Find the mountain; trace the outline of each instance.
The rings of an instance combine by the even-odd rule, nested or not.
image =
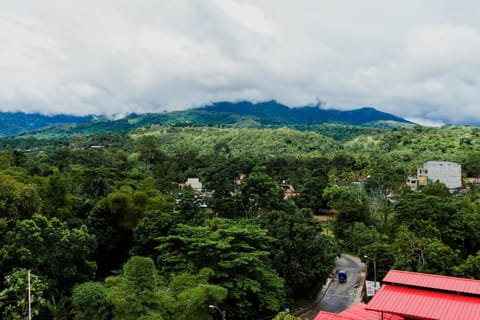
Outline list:
[[[391,121],[403,123],[412,123],[408,121],[390,114],[379,111],[373,108],[368,107],[347,111],[343,111],[331,109],[322,109],[318,106],[308,106],[293,108],[288,107],[275,101],[271,101],[256,103],[245,101],[235,103],[227,102],[220,102],[205,106],[193,110],[199,110],[235,114],[241,116],[252,116],[257,118],[261,123],[296,124],[316,124],[328,122],[334,122],[355,125],[359,125],[379,121]]]
[[[65,115],[48,116],[39,114],[27,114],[18,112],[12,113],[0,113],[0,136],[10,136],[37,131],[44,128],[49,128],[42,130],[45,134],[59,134],[63,135],[80,134],[90,134],[104,132],[111,132],[128,131],[153,125],[192,126],[208,126],[215,125],[252,127],[294,125],[310,125],[328,123],[338,123],[350,125],[388,126],[402,124],[410,124],[411,122],[387,113],[381,112],[373,108],[364,108],[347,111],[321,109],[317,106],[310,106],[291,108],[274,101],[256,103],[242,101],[240,102],[220,102],[193,109],[160,113],[138,114],[132,114],[120,119],[90,116],[80,117]]]
[[[82,117],[67,115],[44,115],[37,113],[9,112],[0,112],[0,136],[11,136],[44,128],[53,126],[69,124],[76,124],[84,122],[89,122],[93,120],[94,116],[86,116]]]

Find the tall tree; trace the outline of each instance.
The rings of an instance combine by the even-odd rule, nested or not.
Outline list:
[[[238,221],[215,219],[209,221],[208,225],[203,227],[195,226],[179,225],[171,235],[159,238],[159,249],[158,263],[164,273],[172,273],[186,271],[194,273],[205,267],[213,270],[212,282],[228,289],[228,295],[225,301],[225,308],[232,319],[250,319],[256,316],[267,315],[282,309],[285,297],[283,282],[271,265],[269,257],[270,243],[274,240],[267,235],[267,230],[263,229],[249,221]]]
[[[329,207],[335,209],[337,213],[337,217],[334,228],[336,236],[341,239],[348,237],[354,222],[362,222],[367,225],[370,224],[369,217],[368,202],[365,193],[359,188],[354,186],[350,187],[345,187],[333,186],[325,189],[323,193],[323,197],[328,200]]]
[[[281,209],[285,201],[283,201],[283,193],[279,183],[275,182],[266,172],[266,167],[256,167],[245,179],[240,186],[242,201],[242,207],[245,213],[245,217],[255,217],[262,213],[270,210]]]
[[[28,219],[35,213],[39,213],[40,199],[36,187],[30,183],[25,183],[18,181],[9,175],[0,172],[0,220],[12,227],[18,219]]]
[[[94,236],[90,234],[84,225],[78,228],[70,228],[63,222],[56,218],[49,218],[35,214],[31,219],[18,221],[13,229],[7,233],[3,246],[0,250],[0,270],[9,270],[20,267],[27,268],[48,281],[50,292],[56,296],[67,295],[73,284],[92,279],[95,273],[96,265],[94,261],[90,260],[96,244]]]
[[[95,235],[97,239],[98,245],[96,252],[96,260],[98,264],[98,276],[103,277],[109,274],[113,270],[120,268],[123,263],[128,259],[128,251],[131,249],[134,229],[140,222],[146,212],[155,211],[172,211],[173,204],[169,197],[165,196],[159,191],[155,189],[150,189],[144,190],[134,189],[135,186],[124,186],[119,189],[112,192],[105,198],[97,202],[94,208],[90,211],[86,220],[89,228]]]
[[[285,279],[286,290],[289,294],[290,299],[306,299],[311,298],[317,294],[319,289],[325,282],[334,267],[334,263],[337,252],[336,248],[331,238],[321,235],[322,229],[319,222],[313,218],[313,216],[304,210],[290,214],[279,211],[272,211],[262,215],[259,219],[261,226],[269,231],[269,235],[276,239],[272,244],[271,252],[273,265],[282,278]]]
[[[208,320],[212,318],[208,305],[213,304],[219,304],[227,296],[227,290],[219,286],[210,284],[209,279],[212,274],[210,269],[201,269],[198,274],[182,273],[173,276],[168,281],[157,272],[152,259],[144,257],[133,256],[123,266],[120,274],[106,279],[105,283],[91,282],[84,283],[74,288],[73,293],[73,302],[76,320],[90,319],[95,320],[113,319],[124,320],[134,320],[138,319],[149,320],[159,319],[164,320],[187,320],[191,319]]]

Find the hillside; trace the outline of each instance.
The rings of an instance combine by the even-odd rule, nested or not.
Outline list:
[[[235,103],[227,102],[219,102],[200,108],[193,110],[202,110],[212,112],[216,112],[227,113],[239,116],[249,116],[256,117],[261,123],[268,124],[317,124],[321,123],[332,122],[356,125],[360,125],[378,121],[393,121],[403,123],[412,123],[406,120],[387,113],[381,112],[373,108],[366,107],[358,109],[345,111],[330,109],[322,109],[318,106],[307,106],[295,108],[291,108],[274,101],[255,103],[244,101]]]
[[[273,157],[288,156],[307,157],[320,156],[336,152],[342,147],[331,139],[314,132],[293,130],[286,128],[269,129],[245,128],[228,128],[202,127],[180,128],[153,127],[147,130],[138,130],[129,135],[135,140],[148,136],[154,137],[159,150],[166,154],[177,154],[188,151],[198,156],[208,156],[209,154],[221,152],[235,158],[248,157]]]
[[[82,117],[67,115],[45,115],[37,113],[31,113],[31,114],[20,112],[0,112],[0,136],[10,136],[32,131],[47,127],[68,124],[75,124],[92,121],[95,118],[92,116],[86,116]]]
[[[310,106],[291,108],[273,101],[254,103],[244,101],[235,103],[221,102],[190,110],[143,114],[132,114],[125,118],[116,120],[111,120],[104,117],[87,116],[83,117],[64,115],[47,116],[39,114],[11,113],[0,113],[0,136],[12,136],[21,134],[41,131],[42,135],[61,135],[65,136],[77,134],[90,134],[112,132],[124,132],[153,125],[167,125],[180,127],[191,126],[218,126],[241,127],[275,127],[287,125],[291,126],[296,125],[303,126],[330,123],[338,123],[356,126],[393,126],[412,125],[409,121],[390,114],[384,113],[372,108],[363,108],[349,111],[329,110],[324,110],[316,106]]]

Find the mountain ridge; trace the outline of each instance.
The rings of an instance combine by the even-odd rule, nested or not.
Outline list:
[[[234,113],[240,115],[258,116],[266,120],[277,122],[295,124],[315,124],[327,122],[337,122],[354,125],[358,125],[378,121],[392,121],[414,124],[407,120],[388,113],[382,112],[372,107],[364,107],[345,111],[333,109],[321,109],[319,105],[313,106],[291,107],[281,104],[273,100],[269,101],[254,103],[248,101],[232,102],[218,102],[194,109],[192,110],[199,110]]]
[[[340,123],[357,126],[371,124],[376,122],[408,124],[414,124],[397,116],[379,111],[371,107],[365,107],[346,111],[331,109],[322,109],[318,106],[289,107],[272,100],[268,101],[255,103],[247,101],[231,102],[218,102],[187,110],[158,113],[149,113],[141,114],[131,113],[120,119],[92,115],[84,116],[78,116],[61,114],[53,115],[43,115],[39,113],[7,112],[0,112],[0,136],[14,136],[22,134],[27,134],[41,130],[60,131],[64,134],[90,134],[100,132],[113,132],[133,130],[142,127],[147,127],[152,125],[201,126],[220,125],[254,127],[288,125],[309,125],[327,123]]]

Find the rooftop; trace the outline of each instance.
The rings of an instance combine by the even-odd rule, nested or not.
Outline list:
[[[383,284],[395,284],[420,288],[439,290],[449,292],[459,293],[473,295],[480,295],[480,280],[452,277],[440,275],[428,274],[395,270],[390,270],[383,280]]]

